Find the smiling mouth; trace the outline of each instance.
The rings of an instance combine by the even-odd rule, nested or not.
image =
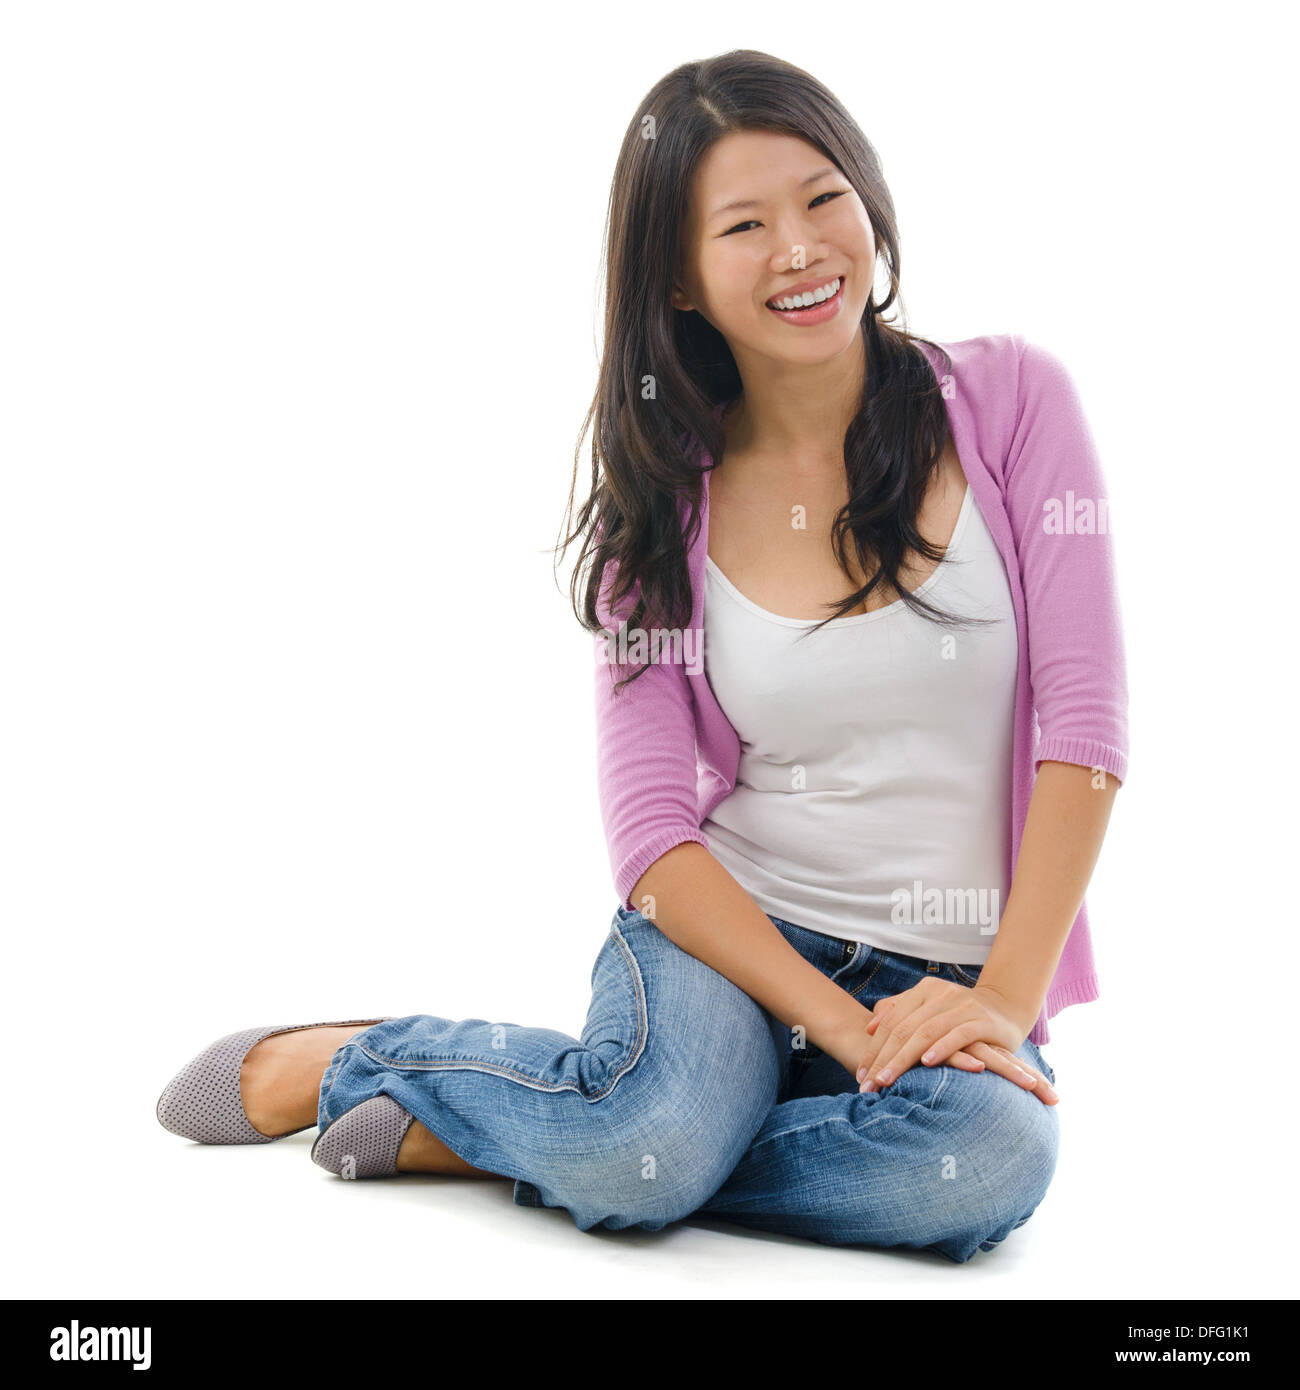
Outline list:
[[[819,300],[814,298],[808,303],[800,302],[792,308],[781,307],[777,301],[790,298],[790,296],[777,296],[766,302],[765,306],[774,312],[781,314],[795,314],[831,302],[842,294],[846,277],[840,276],[832,279],[829,283],[835,285],[834,293],[830,294]]]

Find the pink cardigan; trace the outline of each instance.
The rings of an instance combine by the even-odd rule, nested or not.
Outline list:
[[[1059,358],[1019,334],[983,336],[943,345],[952,358],[952,377],[942,381],[954,441],[966,478],[1005,564],[1018,627],[1019,665],[1015,704],[1009,877],[1012,881],[1038,764],[1049,759],[1103,770],[1122,784],[1127,775],[1128,734],[1126,669],[1112,540],[1105,526],[1105,485],[1093,439],[1071,378]],[[703,645],[669,652],[615,696],[603,637],[595,637],[598,795],[616,890],[623,905],[632,910],[629,894],[650,863],[681,842],[709,844],[700,826],[735,786],[740,739],[715,698],[697,655]],[[1085,900],[1074,921],[1030,1040],[1038,1044],[1051,1040],[1047,1020],[1068,1005],[1096,1000],[1099,994]],[[692,638],[702,645],[710,473],[704,472],[701,529],[687,556],[693,599]],[[937,352],[921,344],[937,375],[943,370]],[[607,629],[617,629],[606,603],[597,610]],[[1089,512],[1102,517],[1102,525],[1089,524]]]

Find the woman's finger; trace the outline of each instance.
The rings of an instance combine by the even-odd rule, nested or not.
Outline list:
[[[945,1063],[966,1071],[975,1072],[987,1070],[986,1063],[973,1056],[967,1050],[963,1049],[954,1053]]]
[[[1059,1096],[1046,1077],[1035,1068],[1024,1062],[1006,1049],[984,1042],[968,1044],[966,1050],[973,1056],[985,1061],[988,1070],[1003,1076],[1025,1089],[1034,1092],[1043,1103],[1051,1105],[1059,1102]]]
[[[915,1065],[938,1066],[958,1050],[980,1039],[987,1031],[987,1020],[952,1018],[953,1009],[940,1006],[920,1016],[910,1030],[910,1036],[898,1039],[893,1046],[882,1050],[871,1070],[870,1079],[883,1087],[889,1085]],[[922,1056],[930,1060],[922,1062]]]
[[[955,1052],[943,1062],[937,1065],[949,1065],[968,1072],[977,1073],[988,1069],[986,1063],[973,1055],[967,1050],[963,1049]],[[867,1064],[859,1068],[858,1075],[859,1091],[864,1093],[880,1091],[884,1088],[870,1075],[872,1068]]]

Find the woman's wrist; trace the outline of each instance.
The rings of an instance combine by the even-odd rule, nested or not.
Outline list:
[[[985,980],[982,972],[976,988],[983,991],[985,997],[992,996],[999,1011],[1014,1024],[1024,1039],[1028,1037],[1038,1019],[1042,1006],[1041,1001],[1022,994],[1018,995],[1003,987],[994,979]]]
[[[824,1023],[812,1040],[823,1052],[833,1057],[851,1074],[855,1075],[862,1062],[868,1037],[865,1030],[874,1013],[842,990],[843,1000],[837,1002],[834,1012]]]

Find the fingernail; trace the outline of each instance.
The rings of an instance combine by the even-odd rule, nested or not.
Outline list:
[[[892,1078],[892,1071],[888,1068],[878,1073],[877,1078],[878,1082],[882,1085],[888,1085]]]
[[[864,1081],[868,1073],[868,1068],[864,1065],[857,1070],[856,1078],[860,1083]]]

